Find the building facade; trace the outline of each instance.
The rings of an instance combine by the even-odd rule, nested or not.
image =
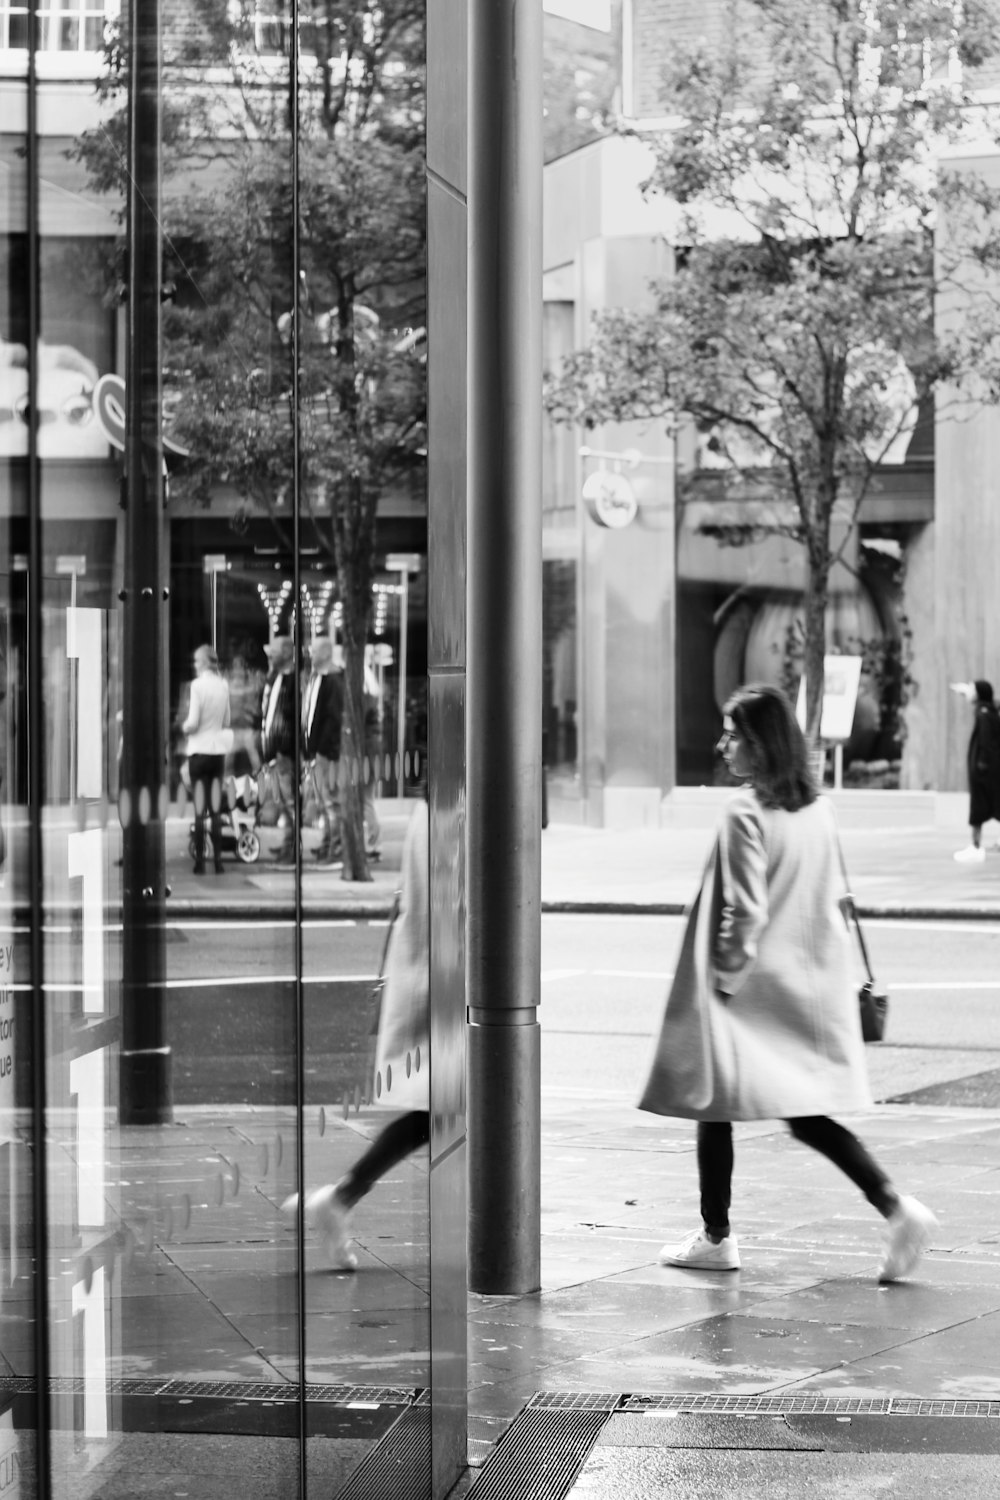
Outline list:
[[[547,431],[545,550],[551,576],[561,558],[575,575],[575,629],[557,647],[565,689],[553,676],[546,707],[552,723],[564,722],[571,702],[573,763],[550,765],[550,802],[557,815],[599,824],[651,824],[668,815],[673,788],[711,784],[723,774],[713,753],[726,696],[742,680],[790,680],[789,633],[800,610],[805,573],[801,548],[778,535],[735,547],[726,535],[747,521],[745,503],[724,499],[712,447],[689,431],[669,440],[662,424],[629,424],[589,432],[552,427]],[[969,550],[972,536],[992,536],[994,505],[987,451],[997,414],[986,409],[972,422],[955,423],[926,403],[907,437],[886,454],[831,583],[827,649],[865,654],[866,667],[854,730],[844,752],[855,784],[947,791],[963,788],[966,715],[948,682],[1000,675],[1000,644],[989,622],[998,566],[995,549]],[[641,188],[654,166],[650,138],[669,124],[664,103],[664,71],[677,45],[724,37],[740,7],[726,0],[695,6],[683,0],[626,0],[623,15],[623,110],[630,133],[597,141],[546,166],[545,271],[548,364],[587,341],[592,315],[607,307],[645,307],[651,277],[669,275],[678,229],[677,209]],[[586,496],[602,485],[620,489],[624,479],[633,499],[609,523]],[[983,99],[993,99],[997,79],[985,69],[969,82]],[[994,168],[973,151],[969,167],[988,175]]]

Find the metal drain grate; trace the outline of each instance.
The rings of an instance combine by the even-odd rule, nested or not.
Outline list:
[[[230,1401],[296,1404],[300,1398],[300,1387],[293,1383],[234,1381],[208,1381],[177,1378],[159,1380],[146,1377],[110,1378],[106,1383],[107,1393],[125,1396],[157,1396],[185,1399],[205,1398]],[[326,1385],[311,1383],[305,1386],[305,1400],[309,1403],[334,1404],[348,1407],[396,1405],[405,1407],[422,1399],[420,1391],[409,1389],[347,1385]],[[50,1393],[57,1395],[82,1395],[90,1388],[84,1377],[53,1377],[49,1383]],[[35,1394],[36,1383],[33,1377],[0,1377],[0,1394]]]
[[[529,1408],[540,1408],[558,1410],[596,1410],[609,1413],[618,1409],[626,1398],[619,1393],[599,1392],[537,1392],[528,1403]]]
[[[622,1398],[621,1410],[628,1412],[655,1411],[692,1414],[773,1415],[894,1416],[1000,1418],[1000,1400],[907,1398],[901,1397],[842,1398],[798,1395],[747,1395],[641,1394],[633,1393]]]
[[[410,1407],[404,1411],[381,1440],[370,1449],[338,1494],[337,1500],[426,1500],[431,1462],[431,1409],[429,1403]]]
[[[610,1414],[608,1406],[556,1407],[543,1404],[530,1404],[515,1418],[488,1459],[471,1491],[474,1500],[563,1500],[571,1488]]]
[[[509,1426],[513,1418],[509,1416],[493,1417],[469,1413],[467,1430],[467,1461],[470,1468],[481,1468],[487,1461],[503,1434]]]

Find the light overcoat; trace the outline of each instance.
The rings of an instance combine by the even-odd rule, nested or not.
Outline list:
[[[691,908],[652,1066],[639,1107],[654,1113],[705,1120],[748,1120],[826,1115],[867,1108],[872,1102],[860,1028],[856,981],[851,977],[850,940],[839,903],[844,891],[832,808],[823,797],[795,812],[764,807],[751,789],[742,789],[728,802],[697,898]]]
[[[422,799],[416,804],[406,831],[402,855],[402,889],[399,913],[392,930],[387,951],[375,1058],[374,1103],[398,1110],[429,1110],[429,917],[428,894],[429,871],[428,806]]]

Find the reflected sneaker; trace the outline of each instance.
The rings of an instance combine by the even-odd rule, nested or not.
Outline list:
[[[717,1243],[713,1242],[702,1228],[693,1232],[678,1246],[664,1246],[659,1253],[659,1264],[706,1270],[726,1271],[739,1269],[741,1265],[736,1236],[731,1234]]]
[[[953,857],[956,862],[973,864],[984,863],[986,856],[985,850],[978,846],[970,845],[954,853]]]
[[[349,1211],[337,1195],[336,1185],[323,1185],[305,1196],[304,1218],[306,1226],[317,1231],[323,1253],[335,1270],[355,1271],[358,1264],[357,1256],[350,1248],[350,1236],[348,1232]],[[293,1194],[283,1202],[281,1210],[285,1216],[294,1220],[298,1212],[298,1194]]]
[[[913,1269],[929,1242],[932,1233],[938,1226],[938,1221],[933,1213],[914,1197],[901,1197],[897,1211],[888,1219],[889,1233],[888,1248],[879,1276],[880,1283],[888,1283],[904,1277]]]

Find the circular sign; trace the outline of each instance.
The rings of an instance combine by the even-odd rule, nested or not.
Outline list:
[[[93,399],[94,411],[108,441],[117,449],[124,450],[125,444],[125,382],[119,375],[108,374],[101,377],[94,388]]]
[[[591,474],[584,484],[582,494],[590,515],[598,524],[611,529],[623,529],[633,522],[639,510],[632,485],[622,473],[600,470]]]
[[[116,374],[106,374],[97,381],[93,393],[93,408],[99,424],[108,440],[117,449],[124,452],[126,431],[126,386],[123,378]],[[176,456],[189,457],[189,451],[164,434],[163,446],[166,451]]]

